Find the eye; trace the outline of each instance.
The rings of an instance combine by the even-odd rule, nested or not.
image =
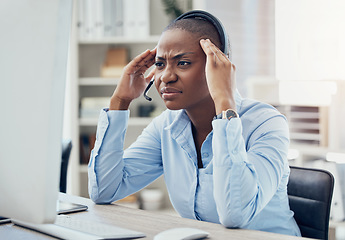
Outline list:
[[[160,61],[156,61],[155,64],[156,68],[159,68],[157,69],[162,68],[164,67],[164,63]]]
[[[191,62],[185,61],[179,61],[178,64],[180,66],[187,66],[191,64]]]

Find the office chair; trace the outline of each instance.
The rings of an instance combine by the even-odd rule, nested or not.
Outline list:
[[[67,172],[69,159],[72,147],[72,141],[69,139],[63,139],[62,142],[62,159],[61,163],[60,180],[60,192],[66,193],[67,183]]]
[[[334,176],[329,172],[324,170],[298,167],[290,167],[291,171],[287,189],[290,207],[291,210],[295,213],[294,217],[301,231],[302,236],[305,237],[328,240],[329,221],[331,204],[334,185]]]

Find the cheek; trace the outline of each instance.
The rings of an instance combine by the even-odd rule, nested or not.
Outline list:
[[[193,83],[195,87],[195,90],[199,92],[201,95],[208,94],[209,94],[209,90],[206,78],[205,70],[204,69],[200,69],[196,75],[194,75],[194,81]]]
[[[207,84],[206,77],[205,68],[201,67],[198,68],[196,68],[191,71],[190,71],[187,73],[186,71],[185,78],[189,79],[193,79],[193,84],[197,84],[199,88]]]

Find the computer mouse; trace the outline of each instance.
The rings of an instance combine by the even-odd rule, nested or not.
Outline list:
[[[209,233],[205,231],[199,229],[193,228],[173,228],[165,231],[161,232],[154,237],[154,240],[189,240],[200,239],[208,237]]]

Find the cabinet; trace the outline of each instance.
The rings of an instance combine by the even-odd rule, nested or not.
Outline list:
[[[95,35],[95,37],[86,37],[80,34],[77,26],[81,20],[80,14],[88,14],[80,10],[80,6],[86,2],[94,4],[97,1],[80,0],[75,2],[74,15],[74,25],[72,29],[71,62],[71,68],[70,101],[72,105],[71,124],[71,128],[73,147],[69,169],[69,180],[72,184],[69,185],[68,191],[73,194],[88,197],[87,184],[87,168],[86,159],[90,149],[96,130],[99,112],[102,107],[107,107],[111,96],[119,79],[117,78],[105,78],[101,77],[101,67],[105,60],[109,48],[126,48],[128,55],[128,61],[145,50],[154,48],[159,40],[159,35],[165,26],[169,23],[169,19],[165,14],[161,1],[157,0],[151,0],[147,1],[148,7],[149,34],[141,37],[128,35],[114,36]],[[130,113],[129,127],[126,134],[125,147],[128,147],[137,137],[152,119],[151,117],[140,117],[140,109],[146,106],[153,105],[160,111],[165,108],[156,91],[152,90],[150,93],[154,100],[149,103],[142,97],[134,101],[130,107]],[[97,111],[83,112],[86,103],[97,106],[103,104]],[[108,1],[102,1],[104,5]],[[95,8],[91,11],[97,11]]]
[[[343,98],[345,91],[345,86],[344,81],[316,81],[302,82],[296,81],[286,82],[265,76],[249,78],[247,84],[249,97],[271,104],[287,117],[289,125],[290,135],[290,154],[289,159],[296,160],[291,164],[300,165],[305,165],[312,164],[312,160],[327,159],[328,153],[344,153],[345,134],[341,122],[344,117]],[[285,87],[290,85],[294,87],[286,94]],[[299,88],[304,85],[303,92]],[[295,99],[302,99],[302,102]],[[290,99],[285,99],[287,95]],[[303,93],[301,98],[301,92]]]
[[[289,125],[290,139],[290,148],[288,157],[291,165],[295,165],[302,166],[308,164],[308,161],[312,160],[325,159],[329,148],[328,134],[329,132],[328,128],[329,120],[329,106],[311,106],[289,105],[274,105],[282,114],[286,116]]]
[[[285,105],[278,105],[274,107],[276,107],[280,112],[286,116],[289,124],[290,136],[290,140],[292,145],[303,144],[313,146],[324,147],[328,146],[328,107],[326,106],[307,106]]]

